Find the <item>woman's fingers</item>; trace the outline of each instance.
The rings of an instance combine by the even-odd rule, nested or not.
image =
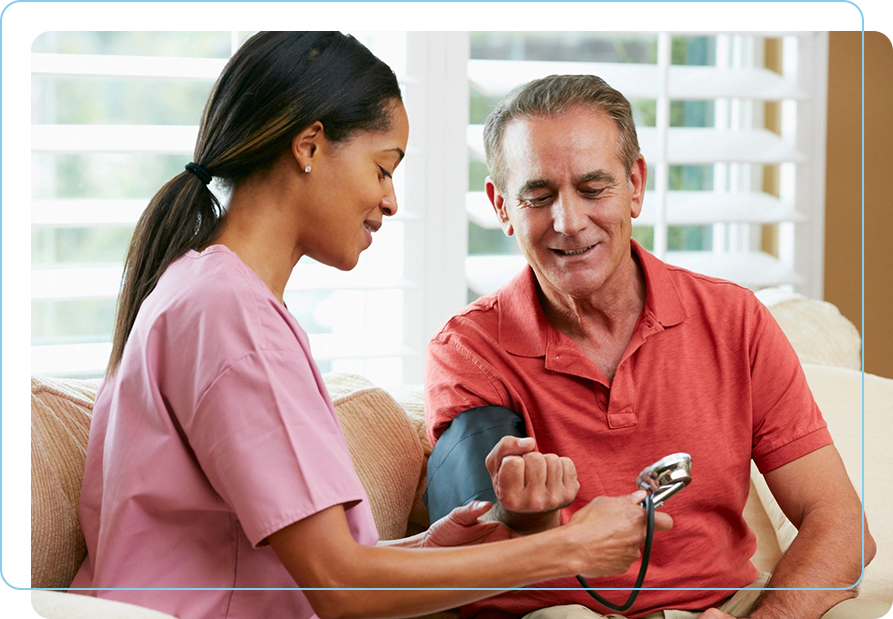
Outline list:
[[[478,519],[492,507],[492,503],[485,501],[473,501],[465,505],[453,509],[446,517],[463,526],[471,526],[478,523]]]

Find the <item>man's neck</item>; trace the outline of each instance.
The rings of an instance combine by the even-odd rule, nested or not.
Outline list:
[[[602,286],[587,298],[576,298],[563,294],[551,287],[538,285],[538,297],[546,317],[555,328],[575,341],[581,338],[594,339],[624,337],[628,332],[627,344],[645,303],[646,288],[644,274],[637,258],[630,252]]]

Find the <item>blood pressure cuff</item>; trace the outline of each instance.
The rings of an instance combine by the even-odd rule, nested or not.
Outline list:
[[[488,454],[504,436],[526,437],[525,423],[518,414],[506,408],[497,406],[483,406],[467,410],[457,416],[439,438],[428,461],[427,470],[427,488],[423,496],[431,523],[446,515],[453,509],[475,500],[496,502],[496,497],[485,461]]]

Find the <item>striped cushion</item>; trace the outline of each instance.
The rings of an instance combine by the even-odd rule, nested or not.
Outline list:
[[[32,493],[31,530],[32,542],[31,587],[67,587],[87,553],[77,514],[77,508],[83,475],[89,427],[98,381],[86,381],[55,379],[32,375],[31,384],[31,454]]]

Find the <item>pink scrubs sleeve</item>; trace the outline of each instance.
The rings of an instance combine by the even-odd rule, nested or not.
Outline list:
[[[265,542],[266,537],[290,524],[334,505],[343,504],[348,509],[366,497],[352,464],[339,423],[329,402],[320,392],[308,358],[300,351],[255,351],[233,363],[219,374],[204,392],[194,413],[185,418],[178,413],[184,431],[199,463],[212,485],[236,514],[249,541],[255,547]]]

